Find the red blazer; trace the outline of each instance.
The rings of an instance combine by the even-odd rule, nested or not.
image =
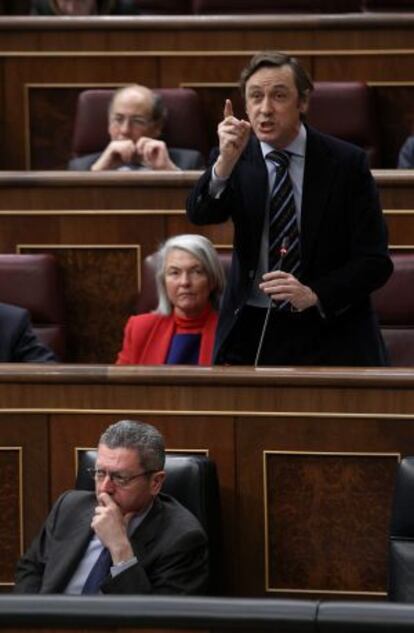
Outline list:
[[[131,364],[154,365],[165,364],[170,345],[175,329],[174,315],[164,315],[156,313],[147,313],[130,317],[125,328],[122,348],[118,355],[116,364]],[[199,365],[211,365],[217,321],[218,317],[216,312],[212,310],[208,317],[202,333],[199,360]]]

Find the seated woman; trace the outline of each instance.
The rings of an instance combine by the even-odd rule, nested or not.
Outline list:
[[[185,234],[169,238],[157,252],[157,265],[156,278],[159,304],[155,312],[130,317],[126,325],[122,349],[118,355],[117,364],[143,364],[147,365],[172,364],[211,365],[217,318],[218,299],[223,289],[225,280],[223,270],[214,247],[208,239],[199,235]]]

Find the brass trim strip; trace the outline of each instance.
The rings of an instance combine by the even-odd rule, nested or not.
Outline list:
[[[259,49],[241,50],[209,50],[191,49],[179,51],[159,49],[161,50],[89,51],[76,51],[72,50],[58,51],[0,51],[0,58],[28,58],[32,60],[36,58],[93,58],[111,58],[122,57],[133,58],[184,57],[250,57],[257,53]],[[414,55],[414,50],[409,48],[395,49],[355,49],[351,50],[343,49],[284,49],[287,54],[304,57],[330,57],[334,55],[341,56],[366,56],[370,57],[379,55],[390,56],[409,56]]]
[[[85,89],[94,88],[106,88],[110,89],[116,87],[121,87],[125,86],[125,82],[118,82],[115,81],[111,82],[78,82],[62,83],[64,82],[40,83],[37,82],[33,83],[26,83],[25,85],[29,88],[39,89],[46,88],[87,88]]]
[[[24,151],[25,169],[30,171],[31,167],[31,138],[32,136],[30,128],[29,100],[29,93],[28,89],[27,84],[24,84],[22,88],[23,90],[23,106],[24,128]]]
[[[186,81],[180,83],[180,87],[193,88],[238,88],[239,84],[236,82],[200,82]],[[367,86],[372,87],[409,87],[414,86],[414,81],[400,80],[402,81],[373,81],[369,80],[365,82]],[[321,80],[314,80],[317,81],[323,81]]]
[[[375,452],[371,451],[367,452],[353,451],[312,451],[304,450],[306,451],[296,450],[267,450],[262,451],[263,457],[274,454],[283,455],[298,455],[321,456],[325,456],[362,457],[396,457],[401,461],[401,453],[397,452]]]
[[[97,216],[102,215],[106,216],[113,215],[119,216],[120,215],[152,215],[156,216],[161,215],[185,215],[185,209],[117,209],[82,209],[32,210],[6,210],[0,209],[0,217],[5,216],[21,216],[46,216],[87,215],[85,216],[93,215]],[[91,186],[87,183],[84,183],[85,188]]]
[[[271,417],[287,417],[291,418],[295,417],[310,418],[358,419],[405,420],[410,422],[414,422],[414,412],[409,413],[353,412],[352,413],[316,411],[312,412],[306,411],[250,411],[244,410],[240,411],[236,410],[193,410],[195,409],[182,410],[134,409],[103,409],[85,408],[79,409],[73,408],[31,407],[0,407],[0,413],[29,413],[65,414],[82,415],[86,414],[107,415],[123,415],[127,414],[146,415],[169,416],[184,416],[245,417],[258,417],[262,418]]]
[[[387,592],[367,591],[359,591],[337,590],[315,589],[310,590],[298,589],[277,589],[269,588],[269,593],[279,593],[283,594],[287,593],[294,594],[292,593],[305,594],[312,594],[319,593],[329,595],[344,595],[367,596],[387,596]]]
[[[116,244],[112,243],[108,244],[69,244],[49,243],[37,244],[23,243],[21,244],[16,244],[16,249],[23,249],[27,248],[34,249],[46,248],[65,249],[75,248],[80,249],[87,249],[94,248],[102,250],[105,249],[110,249],[135,250],[139,252],[142,246],[138,244]]]
[[[177,216],[184,216],[186,212],[184,209],[136,209],[108,208],[106,209],[9,209],[0,209],[0,217],[9,216],[91,216],[129,215],[142,216],[161,216],[166,215]],[[414,209],[383,209],[384,215],[394,216],[405,215],[409,216],[414,215]],[[80,185],[88,188],[90,185],[85,182]]]

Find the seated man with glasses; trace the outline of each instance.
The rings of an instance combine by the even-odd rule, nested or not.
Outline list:
[[[161,97],[143,85],[129,85],[116,91],[110,103],[108,117],[108,131],[110,142],[102,153],[96,153],[72,159],[68,166],[70,170],[89,170],[93,171],[114,170],[136,170],[140,169],[159,170],[195,170],[204,168],[204,161],[200,152],[195,150],[174,148],[168,149],[164,141],[158,138],[161,134],[166,115],[166,110]]]
[[[206,590],[208,578],[207,538],[198,520],[173,498],[160,492],[164,478],[165,447],[163,437],[155,427],[139,422],[124,420],[109,426],[99,439],[96,466],[90,473],[95,481],[95,492],[73,490],[63,493],[55,504],[40,533],[17,564],[15,592],[19,593],[108,594],[200,594]]]

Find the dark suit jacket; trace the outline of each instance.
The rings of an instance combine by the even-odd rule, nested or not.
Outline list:
[[[378,325],[371,309],[369,294],[384,283],[392,271],[392,264],[387,252],[387,234],[374,181],[369,170],[365,153],[357,147],[308,128],[301,210],[301,265],[300,280],[312,288],[319,298],[327,319],[321,318],[313,307],[303,313],[315,312],[314,327],[298,319],[297,334],[309,343],[315,337],[313,356],[314,364],[341,365],[380,365],[385,363]],[[188,218],[196,225],[223,222],[231,218],[234,224],[234,247],[231,271],[221,308],[215,348],[215,363],[225,362],[222,355],[226,340],[236,322],[254,279],[259,256],[268,189],[268,177],[266,167],[257,138],[253,136],[238,162],[220,199],[213,199],[208,192],[211,170],[205,172],[191,193],[187,205]],[[287,350],[293,337],[287,339],[281,326],[279,337],[271,342],[274,349],[274,364],[278,364],[278,350]]]
[[[151,510],[129,539],[138,562],[113,578],[109,575],[102,588],[104,593],[117,594],[201,594],[207,587],[208,571],[207,539],[202,527],[194,516],[169,495],[160,494],[155,500]],[[15,592],[20,593],[62,593],[70,580],[84,554],[92,535],[90,525],[96,504],[96,498],[94,492],[68,491],[57,500],[42,530],[17,565]]]
[[[57,360],[51,350],[41,343],[34,332],[33,332],[28,311],[22,308],[12,305],[0,303],[0,362],[49,362]]]
[[[407,138],[400,150],[398,160],[398,168],[403,169],[410,169],[414,168],[414,135]]]
[[[174,148],[169,148],[168,151],[172,161],[180,170],[200,170],[205,168],[205,162],[201,153],[197,150]],[[103,152],[98,152],[98,153],[87,155],[70,160],[68,167],[69,170],[88,171]]]

